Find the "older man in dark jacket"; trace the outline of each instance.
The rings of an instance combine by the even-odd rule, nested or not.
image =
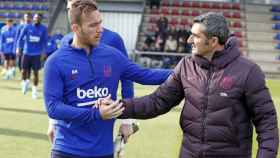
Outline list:
[[[186,57],[182,59],[175,69],[174,74],[153,93],[147,96],[135,99],[123,100],[125,110],[121,118],[130,118],[145,119],[152,118],[165,113],[185,99],[185,101],[180,120],[180,124],[183,131],[183,137],[180,158],[251,158],[252,154],[252,146],[253,124],[256,128],[257,138],[259,145],[258,147],[257,158],[277,158],[278,140],[277,115],[268,89],[265,84],[265,77],[258,65],[242,56],[239,50],[237,40],[233,37],[229,37],[229,30],[225,18],[221,15],[217,13],[208,13],[195,18],[188,41],[192,46],[192,57]],[[104,100],[103,105],[111,103],[109,100]]]

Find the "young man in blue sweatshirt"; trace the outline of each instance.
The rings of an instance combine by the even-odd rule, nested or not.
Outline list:
[[[110,30],[103,28],[103,31],[101,36],[100,43],[106,44],[115,48],[119,50],[124,56],[128,57],[128,54],[125,47],[123,40],[119,34]],[[123,99],[133,98],[134,96],[134,89],[133,82],[129,80],[121,79],[121,95]],[[121,120],[120,130],[119,130],[121,135],[123,136],[125,142],[126,142],[128,138],[132,133],[132,124],[136,122],[135,121],[134,119],[125,119]],[[51,120],[50,121],[48,129],[47,134],[51,142],[53,142],[55,121]],[[63,39],[61,41],[61,45],[68,45],[68,42],[73,39],[73,33],[68,33],[70,34],[65,35]]]
[[[0,52],[2,52],[4,56],[4,68],[5,70],[4,79],[10,79],[14,77],[15,73],[15,60],[14,43],[15,38],[16,34],[16,30],[14,26],[13,25],[13,21],[12,19],[8,19],[6,22],[6,25],[1,29],[0,38]]]
[[[34,24],[29,24],[25,25],[19,36],[18,42],[17,45],[17,51],[18,53],[21,48],[23,50],[22,63],[22,91],[25,95],[28,89],[30,76],[31,69],[33,70],[34,80],[33,78],[32,97],[33,99],[37,99],[38,95],[37,92],[37,88],[39,80],[39,71],[41,67],[41,54],[42,56],[45,50],[48,37],[48,33],[47,29],[41,22],[42,15],[40,14],[35,14],[33,18],[34,22]],[[23,48],[21,43],[24,43]]]
[[[17,51],[17,47],[19,36],[25,25],[30,24],[32,21],[32,17],[31,13],[25,13],[23,17],[23,19],[21,19],[21,21],[19,25],[17,26],[16,31],[16,35],[14,43],[14,51],[16,52],[17,64],[18,67],[20,71],[22,70],[21,67],[22,53],[22,49],[18,49]],[[19,48],[23,48],[23,44],[25,43],[20,43],[20,44]],[[31,75],[29,74],[28,74],[29,76]]]
[[[113,158],[113,125],[116,117],[122,112],[123,108],[117,104],[102,108],[98,108],[94,106],[96,100],[110,95],[116,99],[117,86],[120,79],[129,79],[144,84],[161,84],[169,75],[171,71],[158,71],[141,68],[130,61],[117,50],[110,46],[99,43],[103,29],[101,25],[102,20],[96,4],[91,0],[76,0],[72,6],[73,8],[69,11],[70,17],[71,27],[74,33],[74,38],[68,40],[66,45],[64,45],[47,60],[45,67],[44,89],[45,103],[48,114],[51,118],[58,120],[56,124],[56,133],[53,145],[52,158],[63,158],[70,157],[81,158],[85,157],[92,158]]]
[[[110,30],[103,28],[103,31],[101,36],[100,43],[106,44],[115,48],[119,50],[124,56],[128,57],[128,54],[125,47],[123,40],[119,34]],[[134,119],[123,119],[119,128],[119,132],[123,137],[125,144],[132,133],[133,135],[133,131],[132,124],[136,122],[135,121]],[[134,91],[133,82],[129,80],[126,80],[122,79],[121,82],[121,94],[123,99],[133,98],[134,96]],[[47,134],[51,142],[53,142],[54,136],[55,125],[55,121],[51,120],[50,120],[48,129]],[[70,34],[65,35],[63,39],[61,41],[61,45],[67,45],[69,41],[69,40],[73,39],[73,33],[68,33]],[[67,3],[67,8],[68,12],[71,7],[72,0],[68,0]]]

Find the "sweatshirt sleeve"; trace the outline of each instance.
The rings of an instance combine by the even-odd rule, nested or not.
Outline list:
[[[133,82],[129,80],[123,79],[121,79],[121,94],[123,99],[129,98],[133,98],[134,96],[134,89]],[[113,43],[112,41],[112,46],[118,49],[124,56],[128,58],[128,54],[126,49],[122,38],[117,34],[115,34],[115,38],[112,39],[115,39]]]
[[[48,31],[46,27],[44,25],[43,29],[44,27],[43,36],[42,45],[42,49],[43,53],[46,53],[47,45],[48,42],[45,41],[48,41]]]
[[[26,35],[28,25],[27,25],[23,27],[21,31],[19,31],[19,35],[17,41],[17,48],[21,49],[22,51],[24,44],[24,38]]]
[[[184,93],[181,81],[180,73],[181,71],[181,66],[183,62],[183,59],[177,66],[174,71],[169,77],[160,87],[156,89],[156,91],[149,95],[138,98],[132,99],[126,99],[122,101],[125,107],[125,109],[123,113],[120,117],[121,118],[127,118],[146,119],[153,118],[159,115],[167,113],[173,107],[177,105],[182,101],[184,97]]]
[[[140,84],[147,85],[158,85],[164,82],[169,76],[172,72],[172,70],[162,69],[152,69],[144,68],[134,63],[126,57],[122,56],[120,61],[123,61],[120,63],[124,63],[122,66],[121,78],[124,79],[134,81]]]
[[[4,43],[3,38],[3,34],[1,30],[0,31],[0,53],[3,53],[3,41]]]
[[[256,128],[257,138],[258,143],[259,143],[258,147],[257,158],[276,158],[278,147],[279,141],[279,137],[276,111],[268,89],[265,84],[265,77],[260,68],[256,64],[249,73],[245,87],[245,93],[247,105],[249,109],[251,114],[252,120]]]
[[[57,120],[61,120],[65,121],[74,122],[81,124],[91,123],[93,121],[102,119],[101,118],[101,117],[98,109],[94,108],[89,109],[83,108],[74,107],[70,105],[65,104],[63,101],[64,100],[63,95],[64,85],[64,81],[56,63],[51,59],[46,61],[47,62],[45,66],[44,85],[44,96],[45,106],[48,114],[50,118]]]

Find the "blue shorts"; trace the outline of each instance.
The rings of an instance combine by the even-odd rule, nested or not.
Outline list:
[[[39,71],[41,67],[41,55],[32,56],[24,54],[23,53],[21,60],[22,60],[21,63],[22,66],[21,66],[23,70],[30,70],[32,69],[34,71]]]
[[[52,150],[51,154],[51,158],[114,158],[114,156],[112,155],[105,156],[93,157],[82,157],[70,154],[55,150]]]
[[[11,53],[6,53],[8,54],[4,54],[4,59],[7,60],[15,60],[16,56],[15,54]]]

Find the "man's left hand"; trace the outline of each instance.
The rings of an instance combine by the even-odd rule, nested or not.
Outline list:
[[[129,137],[133,134],[134,134],[133,127],[133,125],[131,124],[126,124],[122,123],[120,126],[119,130],[119,134],[122,135],[123,139],[124,139],[124,143],[127,143]]]

